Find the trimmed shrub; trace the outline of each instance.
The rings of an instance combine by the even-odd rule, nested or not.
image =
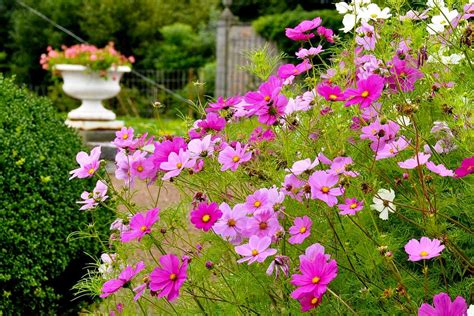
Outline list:
[[[71,303],[72,295],[70,288],[85,273],[81,266],[92,260],[85,254],[98,255],[100,246],[91,239],[77,239],[69,242],[65,240],[71,232],[88,228],[88,224],[92,219],[95,223],[95,229],[104,228],[110,221],[110,214],[104,210],[96,213],[87,213],[79,210],[75,202],[83,191],[93,188],[93,181],[68,181],[68,171],[75,167],[75,154],[83,149],[79,137],[58,118],[49,100],[35,96],[25,89],[16,87],[12,79],[7,79],[0,75],[0,239],[1,262],[0,269],[0,314],[9,315],[29,315],[62,314],[73,312],[77,307],[77,302]]]
[[[288,11],[284,13],[263,16],[254,21],[252,24],[256,31],[267,40],[275,42],[280,50],[287,52],[293,52],[298,50],[299,44],[289,39],[285,35],[285,28],[290,27],[294,27],[299,24],[302,20],[310,20],[316,17],[322,17],[322,25],[333,30],[337,33],[338,29],[342,27],[342,16],[338,14],[335,10],[327,10],[305,11],[300,8],[293,11]]]

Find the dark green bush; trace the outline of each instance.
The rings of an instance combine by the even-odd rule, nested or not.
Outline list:
[[[99,245],[91,239],[81,239],[67,242],[66,238],[72,232],[87,228],[93,214],[96,225],[105,234],[106,225],[111,221],[110,213],[100,209],[91,214],[79,210],[76,203],[82,191],[92,189],[95,181],[68,181],[68,171],[76,167],[75,154],[83,148],[80,140],[73,130],[68,128],[58,119],[50,101],[44,98],[38,98],[25,89],[17,87],[11,79],[6,79],[0,73],[0,253],[0,315],[53,315],[70,313],[77,309],[77,301],[71,303],[72,295],[70,289],[85,271],[82,268],[85,262],[92,261],[84,254],[99,255]]]
[[[252,23],[253,26],[256,31],[267,40],[275,42],[280,50],[289,53],[297,51],[300,46],[299,44],[289,39],[285,36],[285,28],[290,27],[294,27],[304,20],[310,20],[316,17],[322,17],[322,26],[333,29],[336,34],[342,26],[342,16],[338,14],[336,10],[327,10],[305,11],[300,8],[298,9],[278,14],[262,16]]]

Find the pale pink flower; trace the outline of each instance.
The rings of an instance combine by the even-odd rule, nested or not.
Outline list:
[[[275,255],[278,250],[269,248],[271,242],[271,238],[266,236],[267,237],[260,238],[257,236],[251,236],[248,244],[237,246],[235,248],[235,252],[245,257],[238,260],[237,263],[242,263],[248,261],[249,265],[256,261],[261,263],[269,256]]]
[[[398,164],[401,168],[406,169],[413,169],[417,167],[425,164],[431,156],[431,154],[427,154],[420,152],[417,156],[408,159],[402,162],[398,162]]]

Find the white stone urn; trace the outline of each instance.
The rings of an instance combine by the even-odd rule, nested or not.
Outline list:
[[[102,101],[113,97],[119,93],[121,89],[119,82],[123,74],[131,71],[130,67],[126,66],[115,67],[108,69],[105,77],[99,75],[99,73],[92,71],[85,66],[73,64],[59,64],[54,66],[55,70],[60,72],[64,82],[62,88],[67,95],[82,101],[81,106],[68,113],[68,119],[66,123],[71,126],[86,129],[94,129],[94,125],[100,128],[120,128],[123,122],[115,121],[116,115],[110,110],[104,108]]]

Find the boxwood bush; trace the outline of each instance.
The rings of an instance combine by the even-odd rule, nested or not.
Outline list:
[[[92,260],[84,253],[91,255],[99,254],[99,245],[91,239],[77,239],[70,242],[65,241],[69,234],[80,229],[86,230],[94,215],[95,228],[102,227],[103,233],[110,220],[110,214],[102,209],[95,214],[79,211],[76,202],[83,190],[93,188],[93,181],[68,181],[68,171],[75,167],[75,154],[82,149],[81,141],[74,131],[66,127],[61,120],[55,117],[56,113],[49,100],[35,96],[25,89],[17,87],[12,79],[4,78],[0,73],[0,259],[0,315],[25,315],[64,314],[77,310],[77,302],[71,303],[72,297],[70,289],[85,271],[81,268],[85,262]]]
[[[262,16],[253,22],[252,24],[255,30],[263,37],[267,40],[275,42],[280,50],[286,52],[298,51],[299,44],[289,39],[285,35],[285,28],[290,27],[294,27],[304,20],[310,20],[316,17],[321,17],[323,26],[333,29],[337,35],[338,29],[342,27],[342,16],[338,14],[336,10],[325,10],[305,11],[300,8],[295,10],[277,14]]]

